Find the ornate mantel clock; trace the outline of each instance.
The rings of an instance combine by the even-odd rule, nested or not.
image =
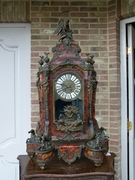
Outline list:
[[[54,33],[55,34],[60,35],[59,43],[52,49],[53,54],[53,58],[51,60],[47,57],[49,53],[45,53],[45,57],[41,55],[39,62],[40,67],[39,67],[37,84],[39,96],[40,114],[40,119],[37,125],[36,131],[32,130],[30,131],[31,137],[27,139],[27,151],[30,157],[33,157],[36,152],[37,156],[37,161],[41,168],[44,168],[45,164],[49,160],[57,153],[58,157],[63,159],[66,163],[70,164],[74,162],[77,157],[81,157],[82,151],[85,156],[94,161],[95,165],[98,166],[103,162],[104,153],[106,153],[108,149],[108,138],[105,136],[103,127],[99,128],[97,122],[95,118],[95,101],[97,82],[96,77],[96,73],[94,69],[94,63],[93,57],[88,52],[86,60],[84,60],[78,55],[81,51],[80,47],[74,41],[72,37],[72,31],[69,26],[69,20],[60,20]]]

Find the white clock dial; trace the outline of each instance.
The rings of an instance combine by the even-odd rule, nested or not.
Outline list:
[[[59,97],[66,100],[71,100],[77,98],[78,94],[79,95],[81,91],[81,82],[79,78],[74,74],[70,73],[66,73],[66,74],[61,75],[57,80],[55,84],[55,89]]]

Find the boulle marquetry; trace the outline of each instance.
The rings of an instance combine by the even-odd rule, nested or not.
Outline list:
[[[73,40],[72,33],[69,24],[69,20],[62,20],[59,21],[54,33],[60,36],[59,41],[52,49],[53,56],[51,60],[49,57],[49,53],[45,51],[44,56],[40,56],[39,65],[39,69],[37,75],[37,86],[39,97],[40,119],[37,123],[37,126],[35,130],[32,129],[28,132],[32,135],[26,141],[27,148],[26,149],[28,154],[31,159],[30,163],[37,163],[41,169],[49,168],[53,175],[53,170],[51,165],[47,165],[49,161],[53,163],[53,159],[55,159],[60,169],[63,168],[57,159],[55,158],[63,160],[63,164],[68,169],[72,168],[73,164],[78,162],[82,167],[84,158],[90,163],[92,168],[97,168],[100,166],[102,167],[106,158],[105,156],[108,150],[108,138],[105,134],[105,128],[99,127],[96,119],[95,118],[95,106],[97,83],[96,76],[96,72],[94,68],[94,56],[89,53],[86,54],[86,58],[82,59],[80,56],[81,49],[77,43]],[[70,171],[67,170],[70,176]],[[63,171],[66,173],[66,169]],[[56,173],[54,169],[55,175]]]

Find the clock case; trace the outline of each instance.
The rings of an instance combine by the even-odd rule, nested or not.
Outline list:
[[[37,162],[43,170],[49,160],[51,160],[54,155],[58,155],[58,158],[62,158],[65,162],[69,164],[73,163],[78,156],[80,158],[83,153],[89,160],[93,160],[95,165],[98,166],[102,164],[105,155],[108,150],[108,137],[104,134],[105,129],[103,127],[99,128],[97,122],[95,118],[95,106],[97,83],[96,76],[96,72],[94,69],[94,56],[90,55],[91,54],[87,52],[85,60],[80,57],[81,48],[79,46],[72,38],[72,31],[69,26],[69,20],[60,20],[54,32],[54,33],[60,36],[59,42],[52,49],[53,56],[51,61],[48,56],[49,53],[44,52],[44,56],[40,56],[39,65],[39,69],[37,75],[38,79],[37,84],[39,98],[40,118],[37,124],[36,130],[31,129],[29,132],[32,135],[26,140],[27,147],[27,151],[28,155],[32,158],[36,153],[37,157]],[[65,100],[58,98],[55,87],[55,84],[58,77],[63,74],[72,74],[76,75],[79,79],[81,83],[81,93],[74,99]]]

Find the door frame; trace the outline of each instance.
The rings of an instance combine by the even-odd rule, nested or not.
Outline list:
[[[128,157],[127,134],[127,76],[126,53],[126,25],[135,22],[135,17],[130,17],[132,18],[125,19],[120,21],[120,66],[121,84],[121,179],[129,180],[128,179],[128,172],[127,168],[128,162]],[[134,177],[131,178],[134,179]],[[129,160],[130,162],[130,159]]]

